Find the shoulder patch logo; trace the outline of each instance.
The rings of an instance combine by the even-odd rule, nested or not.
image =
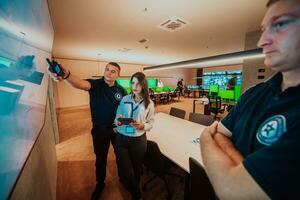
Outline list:
[[[277,141],[286,131],[286,120],[284,116],[282,115],[276,115],[269,118],[262,123],[258,129],[256,136],[258,141],[262,144],[269,146],[270,145]]]
[[[114,96],[117,101],[121,101],[122,97],[123,97],[121,93],[117,92],[117,94],[116,92]]]

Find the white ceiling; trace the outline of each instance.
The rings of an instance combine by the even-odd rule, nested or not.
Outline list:
[[[48,0],[48,2],[55,33],[53,49],[53,56],[62,58],[102,60],[145,65],[156,65],[216,55],[244,50],[245,33],[258,30],[265,11],[266,0],[152,0]],[[184,28],[174,32],[169,32],[156,27],[171,16],[176,16],[191,23]],[[140,45],[138,41],[143,38],[150,40]],[[125,48],[132,50],[125,52],[118,51]]]

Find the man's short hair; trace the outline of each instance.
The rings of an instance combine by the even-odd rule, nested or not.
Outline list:
[[[120,65],[115,62],[110,62],[106,65],[112,65],[118,68],[119,70],[120,72],[121,70],[121,69]]]

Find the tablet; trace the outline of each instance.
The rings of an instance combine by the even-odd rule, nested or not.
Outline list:
[[[122,117],[118,118],[118,121],[122,123],[122,125],[128,125],[133,122],[134,122],[136,121],[131,118],[120,118]]]

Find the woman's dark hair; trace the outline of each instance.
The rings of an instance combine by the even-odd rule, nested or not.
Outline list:
[[[134,77],[137,78],[138,81],[142,88],[142,95],[144,99],[145,103],[145,108],[147,108],[150,103],[150,98],[148,84],[145,74],[141,72],[135,72],[137,73],[133,74],[130,80],[131,80],[131,83]]]

